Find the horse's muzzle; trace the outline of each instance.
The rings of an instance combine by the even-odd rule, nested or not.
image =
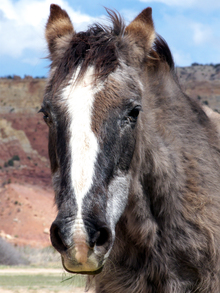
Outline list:
[[[89,274],[97,274],[101,271],[104,264],[105,260],[112,245],[112,236],[110,229],[105,226],[100,227],[91,233],[86,233],[84,228],[83,230],[80,224],[77,229],[75,229],[73,233],[65,231],[67,230],[63,228],[63,223],[56,219],[53,223],[50,230],[51,241],[56,250],[61,254],[63,266],[67,271],[72,273]]]
[[[65,270],[71,273],[86,274],[96,274],[100,273],[103,267],[104,263],[103,258],[97,257],[97,256],[91,248],[88,252],[88,256],[85,262],[83,263],[79,262],[76,258],[76,252],[74,247],[67,252],[60,255],[62,255],[62,263]]]

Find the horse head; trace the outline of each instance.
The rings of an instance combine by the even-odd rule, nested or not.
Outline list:
[[[51,240],[53,245],[61,254],[64,267],[71,272],[93,274],[100,271],[109,255],[115,240],[115,228],[119,219],[123,213],[128,201],[131,180],[133,175],[131,166],[137,164],[134,154],[140,132],[139,117],[142,111],[143,69],[155,38],[151,8],[147,8],[126,27],[120,17],[116,13],[109,11],[113,26],[107,27],[96,24],[85,32],[76,33],[69,18],[68,14],[57,5],[51,5],[50,15],[46,27],[46,35],[51,61],[51,70],[41,111],[49,128],[49,154],[58,213],[57,217],[51,227]]]

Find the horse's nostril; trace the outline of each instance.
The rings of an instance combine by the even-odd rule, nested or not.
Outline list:
[[[67,246],[64,243],[62,239],[60,234],[60,230],[57,224],[55,223],[54,222],[51,226],[50,231],[50,235],[52,244],[57,251],[62,252],[66,251],[67,250]]]
[[[107,243],[110,237],[110,234],[108,229],[106,228],[103,228],[99,229],[97,236],[96,243],[97,246],[102,246],[106,243]]]
[[[109,229],[104,227],[105,228],[101,228],[97,231],[95,233],[91,239],[90,242],[90,247],[94,247],[95,245],[98,246],[103,246],[109,241],[110,237],[110,233]]]

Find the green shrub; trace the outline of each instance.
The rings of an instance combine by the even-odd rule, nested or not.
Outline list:
[[[14,166],[14,162],[13,159],[9,159],[11,160],[8,160],[8,166]]]
[[[12,158],[13,161],[20,161],[20,159],[18,155],[14,155]]]

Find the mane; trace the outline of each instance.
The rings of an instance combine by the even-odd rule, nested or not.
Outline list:
[[[104,80],[109,74],[115,70],[119,63],[118,59],[117,46],[117,40],[123,35],[125,28],[125,24],[120,14],[112,10],[106,8],[109,18],[111,22],[111,25],[103,25],[96,23],[89,27],[87,31],[74,34],[72,39],[69,45],[66,50],[64,55],[60,61],[60,59],[54,62],[59,67],[55,74],[54,78],[59,84],[70,74],[72,75],[78,66],[80,66],[80,71],[78,77],[79,80],[82,77],[89,66],[94,65],[95,69],[95,79],[100,79]]]
[[[154,49],[158,54],[160,58],[160,60],[167,62],[171,70],[174,70],[174,62],[172,54],[168,45],[166,41],[158,34],[157,35],[154,45]]]

